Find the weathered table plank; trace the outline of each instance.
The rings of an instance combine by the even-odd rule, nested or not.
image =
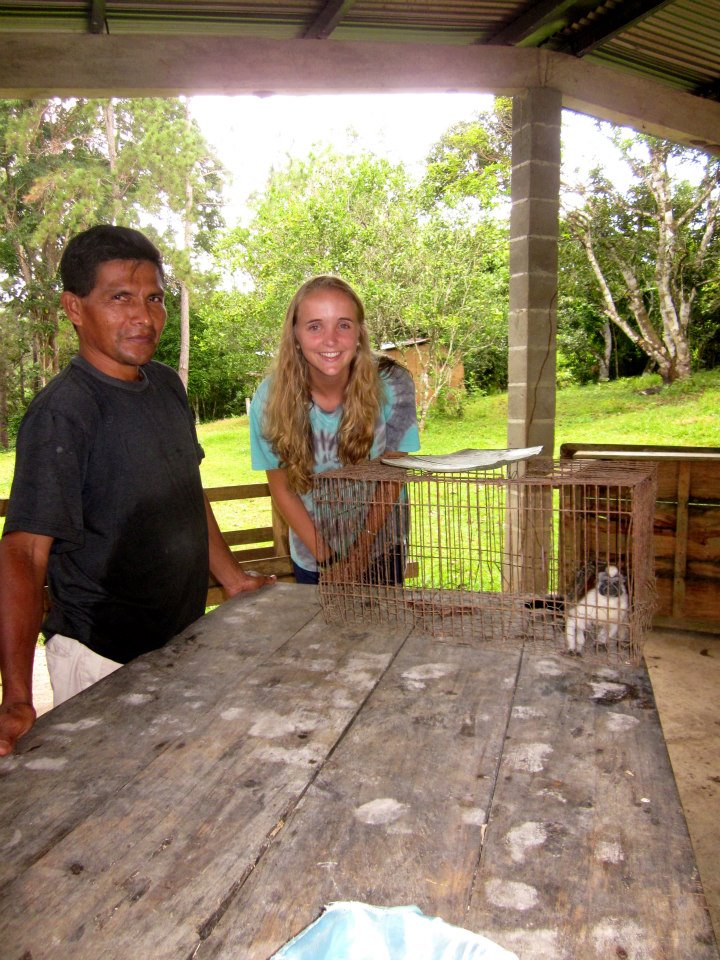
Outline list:
[[[694,863],[691,846],[645,669],[589,672],[563,657],[524,656],[476,890],[466,922],[529,960],[615,960],[716,960],[718,954]]]
[[[276,650],[275,656],[222,690],[212,705],[205,704],[201,727],[179,738],[88,815],[76,811],[76,823],[40,859],[4,888],[0,935],[4,957],[128,957],[142,942],[144,955],[154,959],[189,956],[238,889],[363,702],[405,637],[395,630],[335,629],[330,636],[318,617]],[[171,706],[160,692],[158,706],[165,711]],[[219,641],[215,652],[219,658],[225,643]]]
[[[328,901],[351,899],[379,905],[415,904],[456,924],[464,921],[494,787],[517,674],[519,654],[479,651],[469,646],[442,644],[416,633],[406,643],[359,716],[215,931],[196,958],[266,958],[314,919]]]
[[[142,658],[40,720],[16,757],[0,760],[0,955],[3,960],[87,960],[141,957],[151,960],[263,960],[318,915],[325,902],[348,898],[379,904],[415,903],[431,914],[484,933],[528,960],[719,960],[645,670],[616,677],[563,658],[443,642],[393,626],[324,624],[313,587],[281,585],[225,604],[164,649]]]
[[[268,591],[241,596],[196,623],[161,650],[138,659],[65,704],[41,717],[29,735],[21,740],[17,755],[0,760],[0,889],[23,868],[33,862],[84,817],[91,814],[167,750],[175,751],[179,743],[199,738],[215,724],[221,698],[236,699],[238,678],[247,676],[306,623],[318,617],[318,606],[313,591],[294,592],[291,603],[282,602],[289,587],[279,584]],[[16,776],[15,771],[27,771],[26,776]]]

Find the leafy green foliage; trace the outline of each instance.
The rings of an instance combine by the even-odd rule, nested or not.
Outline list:
[[[196,284],[198,252],[209,249],[210,237],[222,222],[220,207],[223,171],[194,123],[188,119],[186,105],[180,100],[76,100],[0,101],[0,340],[14,344],[0,362],[0,444],[7,442],[9,431],[31,397],[63,366],[77,347],[74,335],[59,311],[58,263],[65,243],[75,233],[101,221],[140,227],[162,248],[170,273],[188,286]]]
[[[318,272],[340,273],[364,297],[373,344],[422,342],[429,360],[417,379],[420,416],[431,431],[436,413],[458,418],[479,395],[496,393],[507,386],[508,237],[511,101],[498,99],[493,110],[450,128],[430,151],[423,177],[416,183],[405,168],[365,152],[347,156],[322,146],[272,172],[264,189],[253,200],[250,222],[221,234],[224,173],[180,100],[0,101],[0,446],[30,398],[75,350],[74,333],[58,312],[57,262],[69,235],[97,221],[138,225],[160,245],[170,269],[169,318],[157,358],[184,370],[189,349],[188,395],[200,421],[242,412],[270,361],[288,302],[299,284]],[[558,380],[563,386],[637,374],[650,362],[670,380],[678,370],[716,365],[720,359],[720,287],[718,222],[718,163],[650,138],[633,137],[616,142],[635,178],[622,196],[599,169],[584,187],[583,205],[568,211],[561,231],[558,315]],[[231,289],[201,266],[211,250]],[[678,163],[692,159],[701,175],[692,180],[677,175]],[[462,361],[467,395],[451,386],[451,372]]]
[[[252,318],[254,328],[263,331],[266,348],[273,348],[287,305],[298,286],[316,273],[338,273],[357,288],[365,302],[368,326],[374,345],[425,343],[429,360],[417,382],[421,422],[441,395],[449,403],[451,373],[457,362],[467,356],[476,379],[497,379],[506,342],[507,238],[505,225],[468,207],[450,207],[443,201],[429,209],[427,184],[414,185],[403,167],[368,154],[345,156],[326,149],[273,172],[264,192],[254,200],[251,224],[229,231],[217,246],[218,263],[227,271],[243,277],[251,292],[244,298],[242,315]],[[245,320],[237,319],[245,334],[250,333]]]
[[[488,211],[510,195],[510,163],[512,123],[512,100],[498,97],[492,110],[481,113],[473,120],[460,122],[451,127],[433,147],[427,159],[427,168],[423,183],[425,206],[430,209],[440,202],[452,207],[469,200],[473,201],[478,209]]]

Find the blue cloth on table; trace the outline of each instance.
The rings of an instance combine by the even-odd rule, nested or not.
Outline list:
[[[378,907],[355,902],[333,902],[328,905],[320,917],[273,955],[272,960],[517,960],[517,956],[483,936],[449,924],[439,918],[425,916],[416,906]]]

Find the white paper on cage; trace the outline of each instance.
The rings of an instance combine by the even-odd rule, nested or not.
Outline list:
[[[542,450],[542,445],[528,448],[510,449],[466,449],[443,455],[412,455],[381,458],[383,464],[430,472],[452,472],[477,469],[490,469],[509,463],[530,458],[539,454]]]

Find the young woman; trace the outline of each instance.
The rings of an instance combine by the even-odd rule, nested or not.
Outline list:
[[[269,375],[257,390],[250,409],[252,468],[266,471],[273,500],[289,525],[291,554],[297,582],[318,583],[318,564],[331,560],[316,533],[312,495],[312,474],[383,456],[416,451],[419,447],[414,385],[408,370],[384,358],[379,358],[371,352],[362,301],[349,284],[336,276],[322,275],[305,282],[295,294],[287,309],[277,356]]]

